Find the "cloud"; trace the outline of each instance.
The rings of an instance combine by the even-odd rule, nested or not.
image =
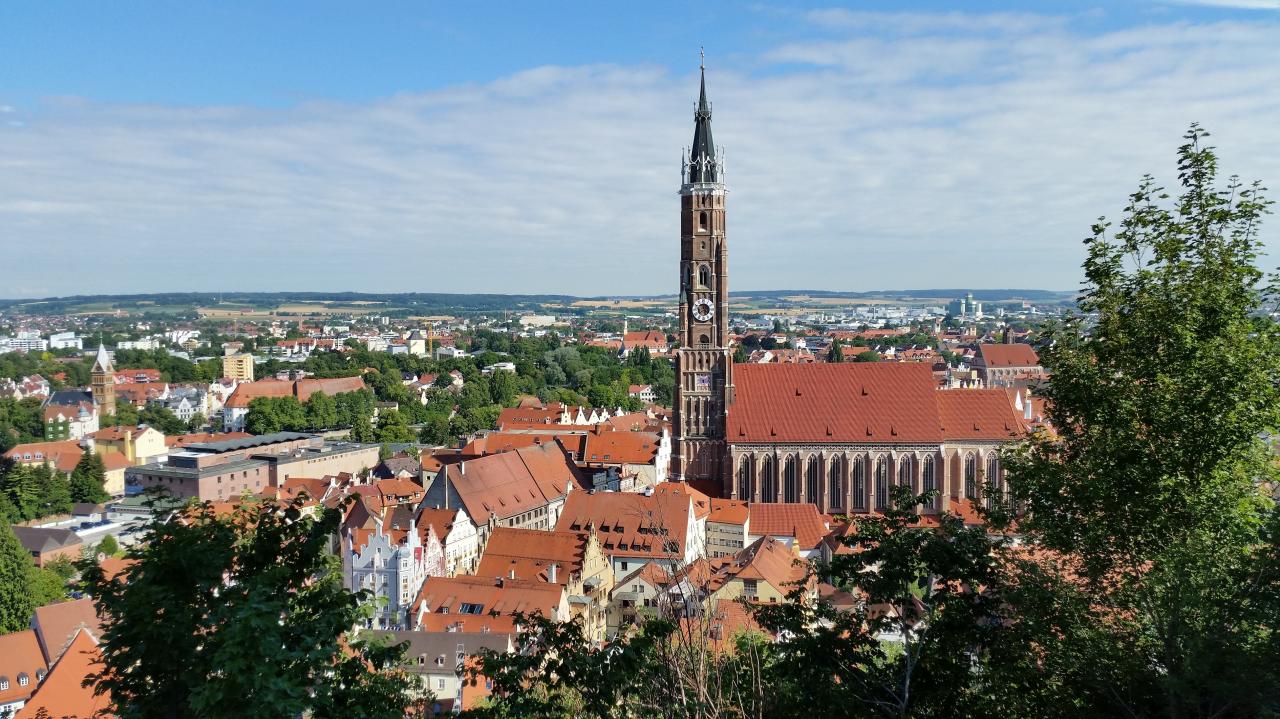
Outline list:
[[[492,82],[405,93],[357,105],[315,100],[284,109],[126,105],[59,97],[15,113],[25,125],[0,128],[0,235],[11,267],[7,294],[198,290],[349,290],[642,294],[672,292],[677,282],[679,153],[690,142],[697,77],[648,66],[539,66]],[[1213,130],[1226,171],[1276,181],[1280,149],[1271,121],[1280,109],[1280,69],[1271,22],[1140,25],[1100,34],[1078,30],[1070,19],[1027,15],[830,13],[811,13],[809,30],[709,75],[716,140],[727,150],[733,288],[1075,287],[1079,279],[1080,241],[1098,214],[1115,215],[1143,172],[1174,182],[1174,149],[1193,120]]]

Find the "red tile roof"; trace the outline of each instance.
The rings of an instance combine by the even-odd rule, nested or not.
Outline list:
[[[707,521],[723,524],[741,525],[746,523],[750,515],[749,505],[743,501],[727,499],[711,498],[710,503],[711,511]]]
[[[1011,344],[980,344],[978,348],[978,355],[987,367],[1027,367],[1038,366],[1039,362],[1037,353],[1030,345],[1021,343]]]
[[[541,581],[516,580],[465,575],[454,577],[427,577],[413,605],[411,615],[416,621],[420,609],[425,608],[421,624],[422,631],[446,631],[452,628],[465,632],[477,632],[487,629],[493,633],[513,633],[515,628],[511,614],[518,612],[529,614],[541,613],[544,617],[555,618],[562,599],[564,590],[562,586]],[[463,611],[463,604],[479,607],[479,612],[469,613]]]
[[[362,377],[345,377],[320,379],[312,378],[291,381],[287,380],[267,379],[246,383],[241,383],[227,400],[224,406],[234,408],[247,408],[251,400],[260,397],[279,397],[294,396],[300,401],[304,402],[313,394],[318,392],[329,395],[361,390],[366,388]]]
[[[190,433],[181,435],[167,436],[164,441],[168,447],[182,447],[194,443],[203,443],[248,438],[254,436],[245,432],[229,432],[227,433]]]
[[[928,365],[913,363],[826,363],[807,365],[773,364],[741,364],[734,367],[736,399],[729,409],[726,438],[731,443],[823,442],[828,443],[939,443],[942,439],[932,373]]]
[[[957,389],[937,391],[937,399],[944,436],[949,440],[979,439],[984,440],[1010,440],[1022,433],[1025,426],[1011,405],[1006,392],[1001,389]]]
[[[81,629],[75,636],[67,650],[52,668],[32,698],[17,714],[15,719],[31,719],[42,713],[52,717],[108,717],[115,716],[105,711],[112,701],[109,691],[96,696],[94,686],[83,687],[85,679],[101,670],[101,653],[96,640],[89,631]]]
[[[513,571],[515,579],[550,581],[549,565],[557,564],[556,584],[567,584],[570,575],[581,572],[589,537],[587,532],[550,531],[497,527],[489,537],[479,564],[474,574],[481,577],[510,577]]]
[[[47,665],[35,632],[30,630],[0,635],[0,676],[7,680],[8,688],[0,691],[0,705],[25,699],[33,694]],[[26,676],[27,680],[24,687],[19,679],[20,676]]]
[[[683,557],[686,551],[686,538],[689,522],[710,512],[710,500],[704,495],[679,483],[662,483],[652,495],[608,492],[572,492],[567,499],[556,526],[556,530],[585,531],[591,526],[597,531],[604,553],[611,556],[666,557]]]
[[[471,518],[478,523],[485,522],[492,513],[502,519],[542,506],[565,494],[570,484],[580,485],[575,467],[557,444],[525,448],[446,466],[444,473]]]
[[[802,550],[811,550],[816,548],[829,531],[825,518],[812,503],[753,503],[750,508],[750,522],[749,533],[754,536],[781,537],[795,537],[796,545]]]
[[[87,628],[96,636],[101,633],[101,623],[93,602],[89,597],[75,600],[55,603],[35,609],[32,623],[47,661],[54,662],[60,657],[80,628]]]

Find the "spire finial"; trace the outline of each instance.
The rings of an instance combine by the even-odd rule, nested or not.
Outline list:
[[[705,50],[704,46],[700,46],[700,70],[705,72]]]

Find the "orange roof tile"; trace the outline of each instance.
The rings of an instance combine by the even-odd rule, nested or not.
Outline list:
[[[105,710],[111,703],[110,692],[95,696],[93,686],[86,687],[82,684],[87,677],[101,670],[101,653],[96,640],[88,630],[80,629],[60,659],[53,666],[33,697],[17,714],[15,719],[32,719],[42,712],[53,717],[114,717]]]
[[[803,550],[813,550],[830,531],[823,516],[812,503],[753,503],[750,508],[750,534],[755,536],[770,537],[794,537],[797,546]]]
[[[558,445],[542,445],[483,457],[446,466],[444,473],[471,518],[478,523],[487,521],[491,513],[501,519],[546,505],[549,501],[565,494],[571,484],[580,485],[575,467]]]
[[[97,636],[101,631],[100,620],[92,600],[86,597],[79,599],[46,605],[35,609],[33,619],[33,625],[47,661],[54,662],[60,657],[79,629],[87,628]]]
[[[749,506],[746,502],[737,500],[711,498],[710,502],[711,510],[707,521],[725,524],[741,525],[746,523],[750,514]]]
[[[566,584],[572,574],[581,572],[589,536],[586,532],[550,531],[497,527],[489,537],[479,564],[474,574],[481,577],[511,577],[513,571],[515,579],[550,581],[549,565],[557,564],[556,584]]]
[[[0,636],[0,678],[7,680],[8,688],[0,691],[0,705],[23,700],[34,693],[47,666],[46,662],[35,632],[31,629]],[[26,676],[25,687],[19,679]]]
[[[980,439],[997,440],[1011,440],[1023,432],[1024,425],[1011,406],[1007,393],[1001,389],[956,389],[938,391],[937,399],[944,438],[951,440]]]
[[[1038,355],[1030,345],[1021,343],[1005,344],[993,344],[979,344],[978,349],[978,355],[987,367],[1029,367],[1038,366],[1039,362]]]

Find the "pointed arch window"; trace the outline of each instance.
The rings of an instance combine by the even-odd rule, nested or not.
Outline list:
[[[828,471],[828,499],[827,504],[829,508],[839,508],[844,506],[843,495],[842,478],[843,474],[840,467],[840,460],[837,456],[830,459],[830,465]]]
[[[876,459],[874,474],[875,472],[875,506],[878,511],[887,508],[888,492],[889,488],[888,479],[888,463],[884,457],[880,457]]]
[[[914,471],[915,464],[913,455],[905,455],[900,458],[896,480],[896,486],[913,487]]]
[[[700,264],[698,270],[698,282],[701,287],[709,287],[711,283],[710,278],[710,270],[709,266],[705,264]]]
[[[866,492],[867,488],[866,465],[865,458],[860,456],[854,459],[852,470],[852,482],[853,488],[852,495],[852,504],[855,509],[861,509],[865,510],[867,506],[867,496]]]
[[[989,509],[994,509],[999,501],[1000,497],[999,474],[999,463],[997,454],[993,452],[987,458],[985,495],[986,497],[986,507]]]
[[[922,474],[922,488],[924,492],[930,492],[936,490],[935,462],[933,455],[926,455],[922,461],[921,476]]]
[[[761,490],[761,501],[766,502],[777,502],[777,481],[773,456],[766,456],[761,463],[761,474],[760,478]]]
[[[709,228],[709,213],[705,211],[700,211],[698,218],[698,232],[707,232]]]
[[[751,473],[753,461],[753,457],[747,456],[740,460],[738,475],[738,499],[746,501],[752,501],[754,488]]]
[[[974,453],[970,453],[965,456],[964,463],[964,484],[965,498],[971,500],[977,499],[977,459]]]
[[[783,486],[784,496],[783,501],[789,503],[799,503],[799,478],[798,473],[797,460],[795,456],[791,455],[786,458],[783,465],[784,469]]]
[[[806,474],[806,500],[811,503],[818,504],[821,491],[821,476],[819,464],[819,458],[815,456],[809,459]]]

